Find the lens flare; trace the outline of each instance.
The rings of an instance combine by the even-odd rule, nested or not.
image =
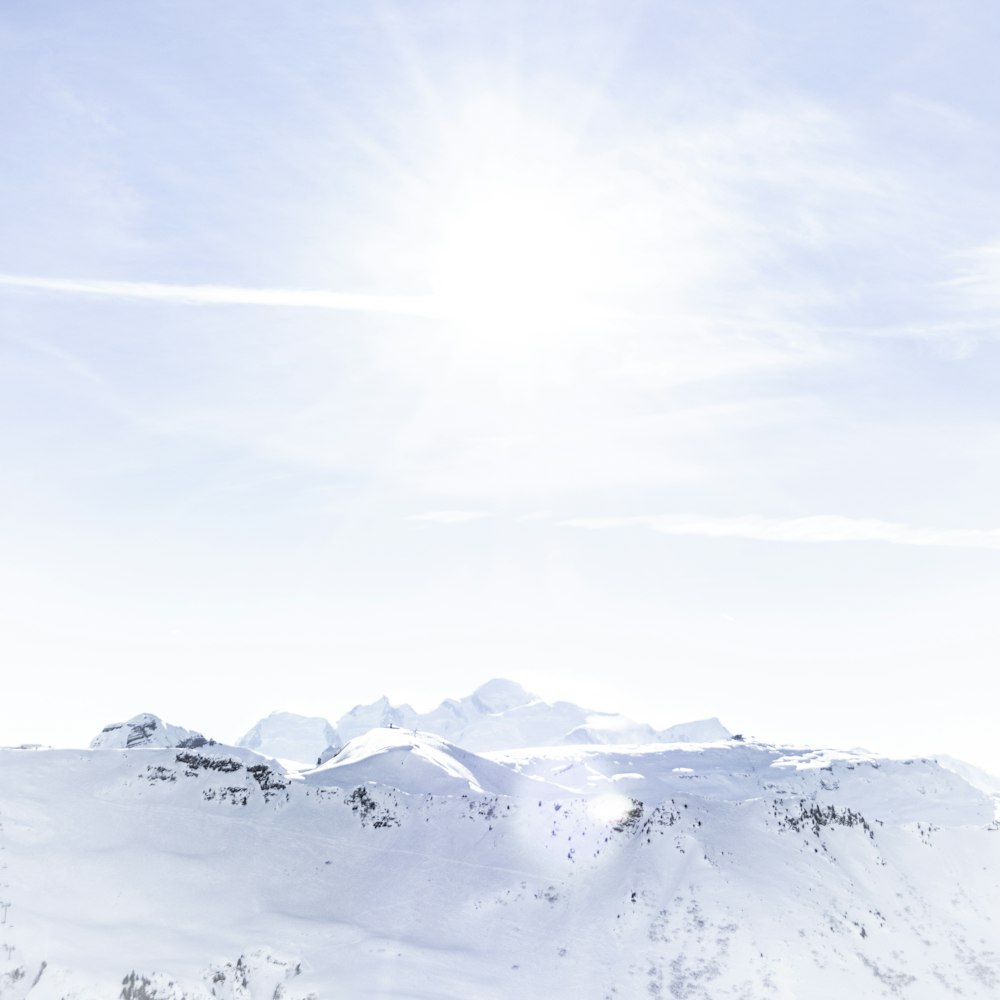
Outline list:
[[[606,793],[589,799],[587,803],[588,814],[596,823],[609,824],[624,819],[633,807],[633,801],[626,796],[618,793]]]

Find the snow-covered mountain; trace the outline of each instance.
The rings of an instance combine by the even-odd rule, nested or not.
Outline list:
[[[309,763],[316,761],[327,748],[339,748],[344,741],[326,719],[319,717],[307,717],[285,712],[275,712],[261,720],[236,742],[240,745],[277,759]]]
[[[476,754],[443,739],[392,727],[356,737],[322,767],[292,774],[248,749],[222,746],[0,751],[0,994],[1,1000],[391,1000],[675,997],[690,1000],[994,999],[1000,988],[1000,835],[992,797],[936,762],[732,740],[685,744],[559,746]]]
[[[352,740],[331,760],[305,774],[305,780],[312,785],[349,789],[365,784],[379,785],[416,795],[523,795],[542,794],[542,782],[521,775],[516,769],[470,752],[433,735],[422,734],[415,736],[407,729],[375,729]]]
[[[112,723],[104,727],[100,733],[90,743],[91,749],[129,749],[143,747],[170,748],[193,747],[203,746],[210,741],[200,733],[165,723],[157,716],[147,713],[142,713],[125,722]]]
[[[370,704],[356,706],[339,718],[335,727],[341,739],[346,742],[375,728],[393,726],[397,728],[418,728],[422,717],[406,704],[399,706],[392,705],[386,696]]]
[[[589,710],[563,700],[548,704],[509,679],[494,679],[477,688],[472,694],[460,699],[447,699],[427,713],[419,713],[407,704],[393,706],[385,696],[371,704],[356,706],[340,718],[329,733],[324,729],[325,719],[309,719],[289,713],[275,713],[257,723],[238,743],[272,757],[309,763],[374,728],[389,726],[435,734],[471,751],[484,751],[569,744],[608,744],[726,740],[732,734],[716,719],[685,723],[661,731],[618,714]],[[294,747],[300,756],[286,752]]]

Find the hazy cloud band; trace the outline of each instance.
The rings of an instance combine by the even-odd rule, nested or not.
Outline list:
[[[406,520],[415,521],[431,522],[443,524],[459,524],[490,517],[491,513],[487,511],[444,510],[406,515]]]
[[[693,515],[574,518],[560,522],[567,526],[594,529],[621,528],[635,526],[644,527],[667,535],[810,543],[853,542],[877,542],[902,545],[1000,549],[1000,529],[946,529],[921,527],[874,519],[864,519],[833,515],[820,515],[795,518],[777,518],[752,515],[728,517],[716,517]]]

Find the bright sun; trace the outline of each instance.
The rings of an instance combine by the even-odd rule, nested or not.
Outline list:
[[[431,263],[435,293],[445,314],[464,323],[473,322],[487,330],[508,330],[513,324],[536,331],[569,322],[580,312],[593,276],[596,234],[589,232],[580,208],[572,204],[562,193],[514,175],[478,178],[456,197]]]
[[[437,195],[426,267],[439,313],[481,342],[524,343],[541,339],[549,341],[568,335],[594,310],[597,298],[613,283],[617,263],[613,258],[614,235],[601,208],[600,186],[592,164],[561,146],[512,141],[509,149],[491,135],[487,141],[476,130],[460,139],[462,154],[443,171],[448,186]]]

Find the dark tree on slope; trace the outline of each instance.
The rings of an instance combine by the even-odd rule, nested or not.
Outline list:
[[[122,989],[118,1000],[157,1000],[157,995],[150,980],[144,976],[140,976],[133,970],[122,980]]]

